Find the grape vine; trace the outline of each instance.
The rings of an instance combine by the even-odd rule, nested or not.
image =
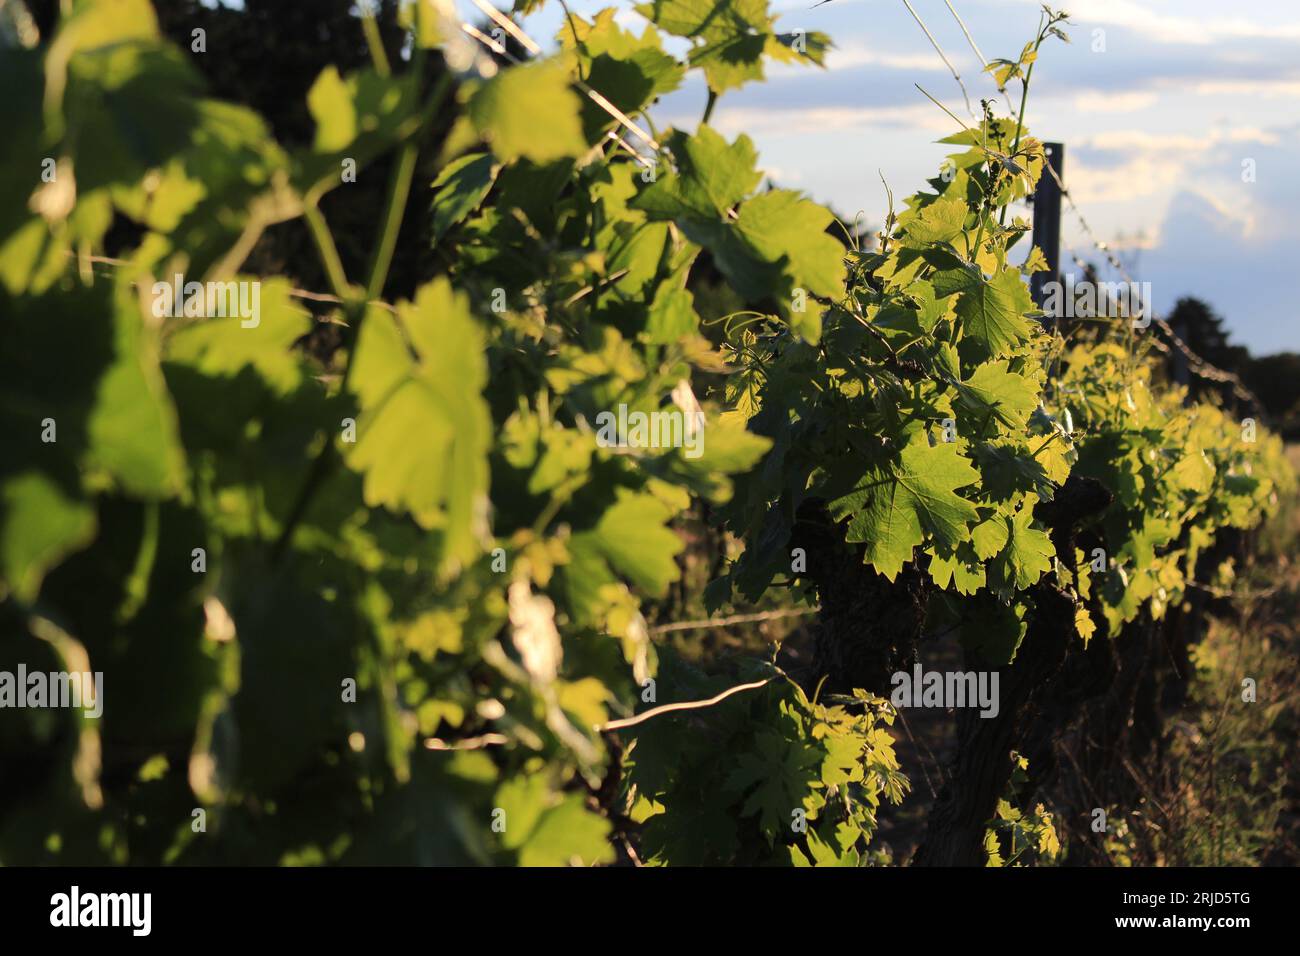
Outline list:
[[[841,242],[830,210],[765,180],[749,137],[726,138],[707,123],[724,93],[763,78],[766,63],[822,64],[829,38],[779,28],[765,1],[642,3],[639,34],[613,11],[564,18],[553,55],[514,55],[433,0],[397,4],[409,51],[392,56],[369,12],[358,26],[374,62],[356,71],[322,70],[302,105],[313,141],[281,146],[255,109],[209,97],[191,55],[165,37],[148,0],[78,0],[42,38],[8,30],[0,63],[9,146],[0,162],[0,670],[101,672],[103,718],[68,709],[9,710],[0,726],[0,863],[888,864],[878,817],[913,788],[896,754],[889,675],[914,663],[923,635],[958,629],[970,660],[1010,682],[979,826],[955,842],[1008,864],[1057,855],[1051,814],[1022,794],[1037,759],[1025,734],[1036,692],[1017,675],[1058,673],[1035,649],[1078,655],[1178,606],[1223,530],[1252,528],[1294,485],[1277,438],[1169,385],[1134,322],[1068,329],[1045,326],[1025,284],[1042,255],[1012,260],[1029,227],[1006,211],[1033,191],[1045,159],[1020,116],[954,120],[953,156],[888,222],[878,245]],[[818,610],[816,667],[794,674],[773,655],[707,674],[653,638],[646,614],[680,580],[683,519],[702,505],[742,544],[706,592],[711,611],[750,606],[780,593]],[[331,196],[382,175],[385,195],[361,262],[329,224]],[[604,441],[599,422],[618,411],[703,421],[700,446]],[[695,70],[708,88],[706,119],[693,129],[656,129],[647,110]],[[297,270],[255,268],[257,253],[296,229],[329,290],[301,289]],[[418,284],[393,275],[416,207],[428,211]],[[758,685],[709,705],[626,719],[666,703],[704,700],[744,681]],[[1045,34],[1015,61],[997,61],[999,84],[1028,74]],[[212,314],[214,300],[257,304]],[[705,268],[723,289],[700,293]]]

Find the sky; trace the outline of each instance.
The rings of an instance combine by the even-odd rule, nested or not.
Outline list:
[[[1158,313],[1186,294],[1202,298],[1224,317],[1234,340],[1258,354],[1300,349],[1300,305],[1293,261],[1300,231],[1300,0],[1060,0],[1071,15],[1070,43],[1045,43],[1035,70],[1025,124],[1040,139],[1065,143],[1065,183],[1096,236],[1112,247],[1137,281],[1149,282]],[[881,176],[898,196],[909,194],[934,175],[948,150],[934,141],[956,130],[956,124],[915,89],[918,83],[961,117],[966,115],[962,92],[901,0],[772,0],[780,30],[824,31],[836,44],[824,68],[770,65],[765,81],[723,95],[710,122],[729,137],[746,131],[759,147],[762,166],[779,186],[801,189],[849,220],[859,213],[878,228],[888,208]],[[984,56],[1014,58],[1038,28],[1038,0],[951,0]],[[973,101],[998,95],[943,0],[910,1],[963,79]],[[701,78],[695,77],[651,110],[657,125],[695,129],[707,98]],[[554,0],[522,22],[529,35],[549,47],[563,14]],[[611,5],[620,10],[620,22],[640,33],[644,23],[627,0],[571,0],[570,9],[585,16]],[[1063,242],[1087,261],[1104,263],[1068,207],[1063,213]],[[467,21],[480,19],[470,1],[458,0]]]

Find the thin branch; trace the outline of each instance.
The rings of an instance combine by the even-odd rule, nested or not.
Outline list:
[[[352,296],[351,290],[341,259],[329,228],[319,208],[313,204],[305,204],[303,211],[304,217],[325,269],[327,277],[334,292],[340,299],[349,300]]]
[[[601,94],[581,79],[575,79],[574,84],[598,106],[636,137],[644,142],[657,152],[661,149],[660,144],[649,134],[643,130],[622,111]],[[462,31],[514,65],[520,65],[521,61],[507,50],[505,46],[466,22],[461,25]],[[518,27],[508,20],[517,31]],[[518,35],[523,35],[521,30]]]
[[[960,76],[935,39],[908,0],[902,0],[903,4],[921,28],[944,63],[952,74],[962,92],[968,113],[974,116],[968,92]]]
[[[363,32],[376,70],[380,75],[385,77],[389,76],[391,71],[390,67],[375,17],[372,0],[361,0],[359,6],[361,15]]]
[[[371,265],[366,292],[368,298],[379,298],[386,281],[403,219],[417,160],[418,148],[416,142],[408,142],[402,147],[392,174],[384,217]]]
[[[594,291],[600,291],[620,280],[629,273],[630,269],[624,268],[615,271],[594,284],[586,286],[563,301],[561,306],[566,308],[574,304]]]
[[[525,33],[512,19],[498,10],[485,0],[470,0],[480,10],[512,36],[533,56],[538,56],[542,54],[542,48]],[[577,35],[570,19],[570,26],[576,43]]]
[[[348,301],[345,306],[349,314],[348,349],[342,377],[341,391],[346,392],[354,368],[360,329],[366,314],[365,299],[378,297],[384,286],[402,222],[417,159],[419,139],[423,125],[402,146],[393,172],[367,286],[369,294],[359,297],[352,295],[330,232],[318,208],[308,203],[304,212],[337,294]],[[288,548],[293,536],[319,489],[329,477],[339,457],[333,439],[327,438],[311,465],[279,536],[272,547],[272,560],[278,563]],[[429,95],[430,108],[425,111],[425,122],[431,121],[450,86],[449,74],[445,73]],[[418,78],[425,63],[421,55],[412,62]]]
[[[974,134],[974,130],[970,127],[926,90],[918,84],[914,83],[914,86],[933,103],[937,106],[962,127],[964,131]]]
[[[707,125],[710,120],[717,102],[718,94],[712,89],[708,89],[706,104],[701,120],[701,125]]]
[[[919,751],[922,745],[912,733],[902,712],[901,708],[895,708],[903,728],[914,747]],[[918,761],[932,798],[937,799],[938,793],[932,782],[924,761]],[[942,769],[927,744],[924,749],[941,773]]]
[[[989,62],[977,45],[975,40],[958,13],[949,0],[944,0],[945,4],[962,31],[970,46],[982,66],[987,68]],[[1000,91],[1006,100],[1009,113],[1015,111],[1008,93],[1003,87]]]
[[[600,725],[596,725],[593,729],[599,732],[610,731],[637,725],[651,718],[665,713],[710,707],[739,692],[761,688],[771,682],[775,678],[767,678],[760,681],[735,686],[706,700],[673,703],[654,708],[630,718],[611,721]]]
[[[727,617],[693,621],[672,623],[649,628],[648,633],[655,634],[698,629],[720,627],[813,614],[817,612],[818,608],[792,608],[735,615]]]
[[[958,24],[968,42],[981,64],[987,65],[988,61],[978,47],[972,35],[955,9],[949,0],[944,0],[946,6]]]
[[[502,745],[509,742],[509,738],[499,733],[488,733],[475,737],[448,742],[437,738],[426,738],[423,743],[424,749],[439,751],[461,751],[482,749],[486,747]]]

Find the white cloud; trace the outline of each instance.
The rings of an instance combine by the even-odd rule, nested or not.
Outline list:
[[[1079,26],[1108,25],[1118,26],[1140,33],[1153,42],[1202,46],[1234,39],[1300,40],[1300,21],[1279,22],[1264,14],[1251,18],[1240,16],[1182,16],[1152,10],[1149,3],[1140,3],[1135,0],[1072,0],[1068,5],[1071,21]],[[1019,0],[1023,3],[1040,6],[1039,0]]]
[[[833,49],[827,58],[827,67],[833,69],[849,69],[862,66],[879,66],[884,68],[914,72],[918,71],[931,72],[936,71],[946,73],[947,69],[934,53],[891,53],[870,47],[861,43],[848,43],[840,47]]]
[[[1153,92],[1134,92],[1114,93],[1098,90],[1088,90],[1076,94],[1074,98],[1074,108],[1081,113],[1124,113],[1140,111],[1149,108],[1157,102],[1159,96]]]
[[[1158,209],[1178,188],[1189,188],[1193,169],[1204,167],[1208,157],[1217,155],[1218,167],[1223,175],[1240,169],[1240,157],[1229,155],[1224,148],[1250,142],[1266,147],[1277,142],[1278,132],[1252,127],[1221,127],[1199,134],[1177,133],[1155,133],[1140,129],[1111,130],[1074,140],[1071,144],[1074,159],[1067,153],[1067,186],[1078,204],[1142,204]],[[1088,150],[1116,156],[1115,163],[1088,163]],[[1225,205],[1223,212],[1249,225],[1253,217],[1244,213],[1232,214]]]
[[[1262,127],[1216,127],[1202,133],[1156,133],[1143,129],[1113,129],[1087,136],[1075,137],[1073,143],[1077,147],[1119,152],[1141,151],[1158,153],[1177,160],[1177,153],[1186,153],[1185,160],[1199,159],[1204,151],[1224,143],[1252,142],[1273,143],[1277,141],[1277,133]]]
[[[823,133],[830,129],[847,130],[877,127],[902,127],[922,133],[933,132],[945,135],[958,131],[953,121],[932,104],[926,101],[914,105],[870,107],[736,107],[718,111],[712,125],[730,136],[743,132],[759,135],[810,133]]]
[[[1199,96],[1226,95],[1233,96],[1270,98],[1283,97],[1291,99],[1300,98],[1300,81],[1290,80],[1205,80],[1195,84],[1192,91]]]

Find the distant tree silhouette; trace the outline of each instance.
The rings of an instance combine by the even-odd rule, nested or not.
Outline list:
[[[1254,358],[1247,347],[1231,343],[1225,320],[1206,303],[1194,297],[1182,297],[1166,318],[1170,325],[1195,353],[1216,367],[1239,375],[1246,387],[1258,397],[1268,418],[1288,440],[1300,439],[1300,354],[1284,353]],[[1214,391],[1223,392],[1222,386],[1193,376],[1190,385],[1194,394],[1201,395]]]
[[[1269,419],[1287,441],[1300,441],[1300,354],[1287,352],[1251,359],[1242,373],[1243,380],[1247,387],[1258,396],[1268,412]]]
[[[1194,297],[1183,297],[1178,300],[1173,309],[1166,318],[1169,324],[1197,355],[1219,368],[1229,371],[1240,371],[1244,365],[1250,361],[1250,354],[1247,348],[1229,343],[1229,332],[1224,327],[1224,320],[1206,303]]]

